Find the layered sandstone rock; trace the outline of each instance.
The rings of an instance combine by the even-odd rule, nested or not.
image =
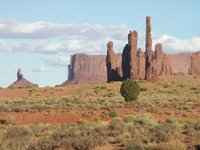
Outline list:
[[[107,75],[106,60],[106,56],[104,55],[94,55],[78,54],[74,54],[76,55],[72,55],[70,60],[70,64],[68,68],[68,81],[67,81],[62,85],[71,84],[85,83],[98,82],[106,82],[107,80]],[[121,66],[121,56],[120,54],[116,54],[117,60],[117,66]]]
[[[122,64],[123,78],[124,80],[128,78],[136,80],[139,79],[138,72],[138,65],[137,48],[138,35],[137,31],[130,31],[130,33],[128,35],[128,43],[124,48],[122,55]]]
[[[131,58],[130,57],[130,49],[131,49],[129,44],[126,44],[126,45],[123,50],[122,57],[122,68],[123,76],[123,80],[127,80],[125,79],[130,78],[130,67],[131,69],[130,62]]]
[[[151,29],[151,18],[152,17],[148,16],[146,18],[146,46],[145,44],[146,52],[146,67],[148,68],[149,67],[153,56],[152,48],[152,44]]]
[[[196,75],[200,76],[200,50],[199,52],[193,53],[191,57],[191,66],[188,71],[189,74],[192,75]]]
[[[107,80],[108,82],[113,81],[120,81],[122,77],[121,69],[120,66],[117,66],[117,56],[114,51],[113,48],[113,42],[111,41],[110,40],[107,44],[107,54],[106,58],[107,74]]]
[[[132,31],[134,32],[130,32],[128,36],[129,43],[130,47],[130,79],[138,80],[139,79],[138,74],[138,64],[137,51],[137,47],[138,35],[137,31]]]
[[[21,69],[19,68],[17,72],[17,80],[7,88],[27,88],[38,87],[38,85],[31,82],[24,78],[22,72],[21,74]]]
[[[150,65],[147,69],[146,76],[146,80],[149,81],[153,81],[153,82],[158,80],[158,67],[156,59],[152,59],[150,63]]]
[[[146,46],[145,44],[146,52],[145,50],[146,58],[146,62],[145,71],[146,69],[145,78],[149,81],[156,81],[158,77],[158,67],[157,62],[155,57],[153,57],[152,45],[151,28],[151,18],[152,17],[148,16],[146,18]]]
[[[155,58],[157,62],[158,70],[158,74],[161,75],[172,75],[172,70],[171,66],[169,62],[168,56],[165,54],[164,55],[162,45],[163,44],[159,43],[155,45]]]
[[[145,78],[145,65],[146,61],[145,58],[145,54],[143,53],[141,48],[139,48],[137,52],[138,64],[138,76],[140,80],[146,79]]]
[[[173,72],[173,73],[177,74],[181,73],[186,74],[188,74],[188,69],[190,68],[191,64],[191,59],[192,53],[190,52],[184,52],[184,53],[168,54],[167,55],[169,59],[169,62],[172,68]]]

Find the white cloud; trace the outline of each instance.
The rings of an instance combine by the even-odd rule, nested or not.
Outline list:
[[[97,54],[106,54],[106,43],[110,40],[114,40],[114,49],[118,52],[122,52],[123,48],[127,42],[127,35],[129,31],[128,27],[123,25],[117,26],[108,26],[96,24],[92,24],[84,23],[80,24],[74,23],[70,24],[66,24],[47,22],[42,21],[29,23],[23,23],[2,19],[0,19],[0,51],[5,51],[16,52],[21,51],[26,52],[43,53],[48,54],[60,52],[66,52],[66,54],[80,53]],[[169,52],[182,51],[196,51],[200,50],[200,37],[192,37],[187,39],[183,39],[168,35],[159,36],[153,36],[153,42],[154,44],[159,42],[163,43],[164,50]],[[139,36],[138,47],[141,47],[144,51],[145,43],[145,34],[139,32]]]
[[[173,36],[167,35],[163,35],[157,39],[154,40],[154,43],[159,43],[157,42],[163,43],[164,49],[170,51],[196,51],[200,50],[200,38],[198,37],[194,37],[187,39],[181,39]]]
[[[65,67],[66,69],[66,67],[70,62],[70,57],[68,56],[66,57],[53,57],[44,59],[45,63],[50,66],[57,67]]]
[[[33,69],[32,72],[48,72],[49,70],[49,68],[44,66],[40,66],[40,67]]]
[[[75,23],[69,24],[56,23],[41,21],[29,23],[21,23],[13,21],[2,19],[0,21],[0,38],[28,38],[32,39],[37,38],[35,39],[46,38],[62,36],[66,36],[68,38],[75,38],[80,37],[84,39],[97,39],[107,37],[105,36],[120,38],[124,37],[124,33],[126,33],[127,29],[127,27],[123,25],[119,26],[105,26],[97,24],[91,24],[85,23],[79,24]]]

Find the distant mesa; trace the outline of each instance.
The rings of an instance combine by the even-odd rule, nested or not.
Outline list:
[[[21,69],[19,68],[17,72],[17,80],[7,88],[25,88],[38,87],[38,85],[31,82],[24,78],[23,74],[21,73]]]

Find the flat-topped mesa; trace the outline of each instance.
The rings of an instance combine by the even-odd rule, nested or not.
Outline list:
[[[129,34],[128,35],[128,42],[130,46],[130,78],[135,80],[139,79],[138,74],[138,64],[137,51],[137,47],[138,35],[137,31],[134,30],[132,33],[131,30]]]
[[[117,81],[121,80],[122,74],[121,76],[122,72],[121,74],[121,69],[117,64],[117,56],[114,51],[113,48],[113,43],[114,42],[110,41],[107,44],[107,54],[106,58],[107,74],[107,80],[108,82],[113,81]]]
[[[148,16],[146,18],[146,46],[145,44],[146,50],[146,67],[149,67],[151,61],[153,56],[152,48],[152,44],[151,29],[151,18],[152,17]]]

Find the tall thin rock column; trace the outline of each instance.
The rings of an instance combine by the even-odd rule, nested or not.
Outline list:
[[[146,18],[146,67],[149,67],[150,64],[152,59],[153,54],[152,51],[152,44],[151,29],[151,18],[152,17],[148,16]]]
[[[129,43],[130,47],[130,78],[135,80],[139,79],[138,74],[138,64],[137,51],[137,47],[138,35],[137,31],[132,31],[134,32],[130,32],[128,36]]]
[[[107,74],[107,80],[108,82],[112,81],[116,81],[118,77],[117,76],[117,69],[116,71],[117,65],[117,60],[116,55],[113,49],[113,42],[111,41],[110,40],[107,44],[107,54],[106,58]]]

